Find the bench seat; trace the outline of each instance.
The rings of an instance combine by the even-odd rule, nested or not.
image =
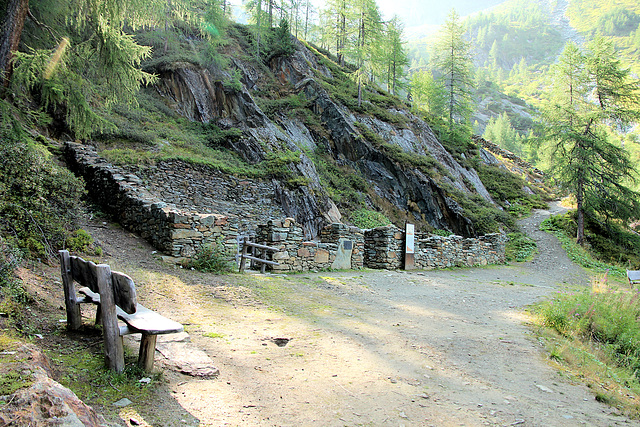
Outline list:
[[[184,328],[181,324],[165,317],[137,303],[135,284],[131,278],[123,273],[112,271],[108,265],[94,263],[75,256],[70,256],[67,250],[59,250],[61,272],[67,317],[67,329],[72,330],[79,330],[82,324],[80,305],[88,302],[97,306],[96,324],[103,324],[105,360],[108,367],[117,372],[124,371],[124,352],[122,339],[124,335],[140,333],[141,337],[138,365],[147,372],[152,371],[154,359],[157,335],[183,332]],[[76,294],[75,282],[81,285]]]
[[[640,271],[636,270],[627,270],[627,277],[630,285],[633,289],[633,285],[638,284],[640,284]]]
[[[128,326],[128,332],[120,335],[139,333],[145,333],[151,335],[169,334],[183,332],[185,328],[181,324],[165,317],[137,303],[135,313],[129,314],[123,311],[120,307],[116,306],[116,316]],[[87,287],[82,287],[77,291],[85,296],[77,300],[78,303],[92,303],[98,305],[100,304],[100,295],[92,291]]]
[[[152,371],[153,366],[157,336],[158,335],[184,332],[184,327],[179,323],[165,317],[137,303],[135,312],[131,314],[127,313],[118,306],[115,307],[117,317],[127,325],[119,326],[119,335],[122,336],[133,334],[140,333],[141,337],[138,364],[141,368],[148,372]],[[77,291],[84,296],[77,299],[75,303],[91,303],[100,306],[101,300],[100,295],[87,287],[82,287]]]

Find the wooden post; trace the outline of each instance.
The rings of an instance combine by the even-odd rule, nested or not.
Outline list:
[[[101,264],[96,266],[96,270],[97,284],[100,296],[100,301],[101,317],[103,329],[105,352],[105,361],[107,366],[111,369],[119,373],[124,370],[124,354],[122,340],[119,333],[119,329],[116,311],[115,301],[111,279],[111,271],[109,265]]]
[[[266,260],[267,255],[267,251],[266,249],[262,249],[261,259]],[[261,274],[265,274],[266,270],[266,263],[261,263]],[[263,242],[263,245],[266,246],[266,242]]]
[[[82,323],[80,307],[76,300],[76,296],[75,287],[73,283],[73,277],[71,273],[71,266],[69,252],[66,250],[59,250],[60,259],[61,273],[67,318],[67,328],[70,330],[76,330],[80,328]]]
[[[146,372],[151,372],[153,368],[157,335],[153,335],[142,333],[140,345],[139,355],[138,362],[138,366]]]
[[[245,238],[242,243],[243,243],[239,271],[241,273],[244,271],[248,247],[246,239],[247,239],[245,236]]]

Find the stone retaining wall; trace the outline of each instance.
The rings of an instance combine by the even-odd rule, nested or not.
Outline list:
[[[475,238],[465,238],[454,235],[447,237],[436,236],[423,233],[416,233],[415,240],[415,265],[417,269],[427,269],[498,264],[504,263],[507,238],[505,234],[491,234]],[[379,269],[399,269],[404,267],[404,252],[405,236],[403,231],[393,226],[374,228],[365,232],[365,267]]]
[[[65,153],[70,168],[83,177],[90,197],[125,228],[138,234],[159,250],[174,257],[192,257],[203,244],[222,242],[228,251],[234,254],[237,252],[237,240],[239,229],[239,221],[237,217],[218,214],[192,212],[180,209],[174,205],[166,203],[147,190],[142,180],[137,176],[107,162],[98,155],[93,147],[71,142],[66,142]]]
[[[321,232],[321,241],[304,241],[302,227],[291,218],[287,218],[283,221],[270,221],[265,225],[259,226],[256,238],[257,243],[265,243],[270,246],[278,248],[279,252],[271,254],[268,258],[279,263],[278,267],[273,265],[273,270],[282,272],[315,271],[331,269],[359,269],[363,267],[364,235],[360,229],[337,223],[325,227]]]
[[[320,241],[305,241],[302,227],[292,217],[283,220],[264,218],[259,209],[246,211],[243,216],[209,211],[204,213],[187,209],[194,206],[183,203],[181,207],[161,199],[158,194],[167,195],[169,200],[180,201],[180,194],[191,194],[191,199],[201,197],[212,200],[218,196],[203,195],[203,187],[187,188],[195,180],[207,181],[206,171],[197,169],[172,173],[168,166],[161,166],[152,174],[143,176],[147,179],[160,172],[164,188],[157,183],[146,183],[136,174],[113,165],[98,156],[93,147],[67,141],[65,151],[69,167],[83,177],[90,195],[102,208],[124,227],[146,239],[159,250],[174,257],[193,257],[201,246],[211,243],[224,245],[227,251],[236,256],[238,236],[251,236],[251,240],[278,248],[279,252],[270,254],[269,258],[280,263],[272,269],[283,272],[370,268],[377,269],[403,269],[404,232],[396,227],[388,226],[365,231],[342,224],[331,224],[320,232]],[[488,235],[473,240],[458,236],[442,237],[416,233],[415,252],[415,268],[426,269],[505,263],[506,238],[504,234]],[[237,180],[219,184],[217,188],[223,187],[253,205],[259,199],[269,206],[268,184]],[[183,184],[185,191],[176,190],[169,177],[184,174],[194,175]],[[268,206],[266,212],[277,214],[277,209]],[[150,192],[147,188],[156,188],[156,193]],[[169,187],[174,190],[160,191]]]

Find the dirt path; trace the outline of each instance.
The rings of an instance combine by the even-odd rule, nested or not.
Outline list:
[[[193,342],[214,360],[222,375],[214,380],[199,380],[166,370],[167,383],[160,388],[157,406],[135,408],[148,424],[171,426],[242,426],[365,425],[415,426],[484,425],[558,426],[589,425],[600,426],[636,424],[616,415],[615,410],[595,401],[585,386],[568,382],[546,363],[543,349],[526,325],[524,307],[567,285],[588,285],[589,280],[584,271],[570,262],[554,237],[539,231],[537,226],[550,212],[538,211],[521,225],[538,242],[540,254],[534,261],[518,265],[448,271],[320,273],[289,276],[215,276],[161,266],[151,255],[152,249],[134,236],[109,227],[91,229],[112,257],[106,260],[135,277],[143,303],[185,324]],[[272,338],[290,338],[286,346],[278,347]]]

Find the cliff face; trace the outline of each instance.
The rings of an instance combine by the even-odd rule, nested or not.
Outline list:
[[[313,162],[304,152],[320,147],[342,165],[347,165],[360,172],[372,189],[371,193],[400,211],[408,212],[408,219],[427,223],[436,228],[449,230],[465,236],[475,235],[473,226],[457,203],[446,196],[441,183],[446,183],[465,194],[477,194],[491,202],[491,197],[473,169],[465,169],[443,147],[427,124],[407,111],[397,110],[392,112],[403,117],[404,126],[388,123],[371,115],[353,112],[337,101],[324,88],[318,77],[332,78],[331,70],[320,63],[316,55],[295,39],[295,53],[289,57],[276,57],[268,64],[272,76],[286,93],[302,95],[322,125],[322,129],[311,128],[295,116],[280,112],[273,121],[260,109],[254,97],[266,77],[248,62],[233,58],[234,67],[242,74],[242,90],[236,90],[222,84],[231,77],[220,70],[209,70],[186,63],[175,63],[159,72],[160,78],[157,89],[179,113],[194,121],[213,122],[223,129],[237,128],[242,130],[243,138],[228,142],[228,146],[249,162],[256,163],[265,159],[268,153],[284,150],[300,151],[301,162],[289,165],[296,175],[306,178],[307,185],[293,188],[285,183],[274,180],[275,194],[285,213],[303,224],[307,237],[315,237],[323,225],[341,220],[341,213],[321,185],[319,176]],[[437,161],[445,172],[438,180],[418,169],[399,162],[363,136],[365,129],[377,135],[388,144],[395,145],[408,154],[429,155]]]

